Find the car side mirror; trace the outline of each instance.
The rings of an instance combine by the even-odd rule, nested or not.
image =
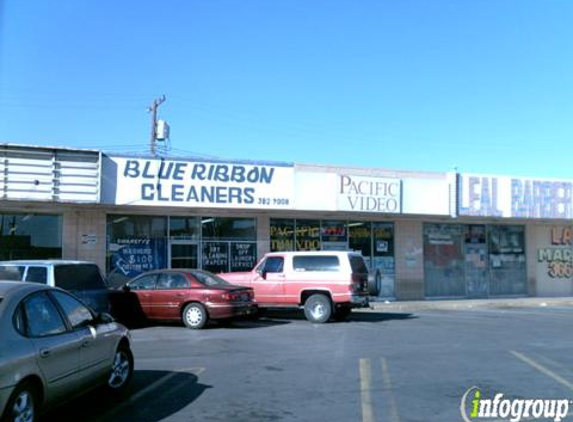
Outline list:
[[[263,270],[261,273],[262,278],[266,280],[267,279],[267,275],[268,271],[267,270]]]
[[[110,314],[103,312],[99,313],[98,313],[96,317],[96,323],[101,324],[109,324],[114,322],[115,321],[113,317]]]
[[[126,286],[125,284],[122,288],[122,290],[125,292],[130,292],[131,290],[130,286],[126,284]]]

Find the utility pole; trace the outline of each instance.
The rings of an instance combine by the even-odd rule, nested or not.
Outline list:
[[[166,99],[164,94],[159,98],[154,99],[153,104],[147,110],[152,113],[151,135],[150,140],[150,153],[154,156],[156,152],[156,138],[157,116],[157,110],[158,106],[162,104]]]

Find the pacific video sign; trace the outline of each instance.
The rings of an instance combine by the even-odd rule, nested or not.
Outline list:
[[[401,213],[401,181],[398,179],[342,174],[338,174],[338,210],[360,212],[389,213]]]
[[[498,217],[517,218],[569,219],[573,217],[573,181],[565,180],[542,180],[534,179],[463,174],[459,176],[458,195],[459,204],[458,213],[461,216]]]

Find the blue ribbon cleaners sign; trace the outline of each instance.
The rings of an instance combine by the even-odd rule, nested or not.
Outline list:
[[[164,159],[145,159],[112,157],[116,173],[115,205],[148,205],[219,208],[247,208],[288,209],[294,207],[294,167],[290,165],[279,165],[181,161]]]

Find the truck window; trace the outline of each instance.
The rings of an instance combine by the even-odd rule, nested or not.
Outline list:
[[[29,266],[27,272],[25,281],[43,284],[47,284],[47,267],[43,267]]]
[[[323,255],[325,256],[306,256],[302,255],[293,257],[293,267],[295,271],[338,271],[340,266],[339,260],[337,256]]]
[[[23,278],[25,268],[24,266],[8,265],[2,265],[0,268],[0,280],[21,281]]]
[[[265,262],[262,268],[262,271],[269,273],[282,273],[284,269],[284,258],[282,257],[268,257],[265,261]]]
[[[367,274],[368,272],[364,259],[360,256],[353,255],[349,255],[352,273],[358,273]]]
[[[75,265],[57,265],[54,270],[55,282],[56,286],[69,291],[95,290],[102,289],[106,289],[105,283],[99,271],[98,267],[94,264],[77,264]]]

